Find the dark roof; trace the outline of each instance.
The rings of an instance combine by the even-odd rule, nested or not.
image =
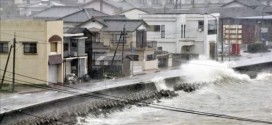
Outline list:
[[[267,6],[263,5],[265,6],[259,6],[254,9],[257,11],[267,13],[271,13],[272,11],[272,7],[271,6]]]
[[[220,14],[220,18],[232,18],[243,17],[254,16],[258,16],[262,15],[262,12],[257,11],[253,9],[246,7],[233,7],[231,8],[227,8],[219,9],[218,11]],[[215,12],[215,10],[214,10],[210,12]]]
[[[91,21],[97,22],[105,26],[107,26],[104,21],[104,19],[128,19],[123,15],[112,15],[108,16],[99,16],[93,17],[90,19],[86,21],[79,24],[78,27],[79,27]]]
[[[92,18],[92,17],[99,16],[106,16],[108,15],[104,13],[96,10],[92,8],[85,8],[81,10],[74,13],[68,15],[64,17],[60,18],[61,19],[65,22],[74,22],[81,23],[86,21]]]
[[[31,16],[31,17],[41,19],[58,19],[68,15],[76,12],[81,10],[83,9],[77,6],[53,6],[51,7],[39,12],[32,15]]]
[[[139,8],[139,10],[149,13],[163,13],[169,11],[169,9],[165,8]]]
[[[85,28],[70,28],[66,31],[64,32],[67,33],[84,33],[84,31],[88,30]]]
[[[232,7],[228,8],[195,8],[187,10],[169,10],[166,12],[160,14],[198,14],[215,13],[220,13],[220,18],[235,18],[240,17],[257,16],[261,16],[262,14],[262,12],[256,10],[248,7]],[[268,14],[263,14],[266,15]]]
[[[102,29],[102,31],[109,32],[118,32],[123,31],[124,26],[126,30],[128,32],[133,32],[137,30],[141,25],[145,25],[148,26],[143,20],[139,20],[123,19],[105,19],[104,21],[107,26]]]
[[[226,6],[234,2],[237,2],[246,6],[251,7],[256,7],[264,4],[262,4],[262,3],[256,0],[234,0],[230,2],[222,5],[222,6]]]
[[[110,0],[103,0],[104,4],[106,4],[113,7],[118,8],[116,9],[127,10],[129,9],[142,7],[144,6],[136,2],[134,2],[130,0],[125,0],[118,2],[117,2]],[[95,2],[100,2],[100,0],[93,0],[91,1],[86,3],[82,6],[87,6],[87,5],[92,3]]]
[[[103,3],[116,8],[119,9],[120,9],[120,4],[119,6],[116,2],[107,0],[103,0]],[[90,2],[84,3],[83,7],[84,6],[86,6],[95,2],[100,2],[100,0],[91,0]]]

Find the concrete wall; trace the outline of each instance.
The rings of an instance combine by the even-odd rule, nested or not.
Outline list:
[[[17,40],[16,49],[16,73],[32,77],[38,79],[43,80],[43,81],[39,81],[16,75],[16,79],[26,81],[31,83],[40,84],[45,84],[44,80],[45,81],[48,81],[48,57],[50,53],[50,45],[48,39],[53,35],[58,35],[62,37],[63,29],[62,25],[62,21],[49,21],[47,22],[43,21],[21,20],[17,21],[13,20],[6,21],[0,21],[1,25],[0,29],[1,33],[0,37],[0,41],[9,41],[9,46],[13,44],[12,40],[14,37],[14,33],[16,33],[16,42]],[[37,42],[37,54],[24,54],[24,47],[23,42]],[[5,67],[6,62],[8,54],[6,53],[0,53],[0,66],[1,70]],[[60,83],[63,79],[62,76],[62,66],[59,66],[58,71],[59,69],[59,77],[58,79]],[[12,52],[10,60],[7,71],[12,71],[12,57],[13,53]],[[62,54],[62,41],[58,46],[58,54]],[[6,77],[7,80],[12,76],[10,72],[7,72]],[[0,74],[2,77],[3,72],[1,71]]]
[[[158,69],[158,60],[156,59],[157,60],[145,61],[144,64],[144,70],[151,70]]]
[[[122,100],[132,99],[141,97],[145,97],[147,98],[153,95],[158,91],[154,83],[136,83],[131,85],[99,90],[92,93],[90,92],[85,94],[81,94],[76,96],[72,96],[37,105],[30,106],[25,108],[21,109],[21,114],[18,110],[5,113],[5,118],[3,119],[1,124],[8,125],[12,125],[17,123],[24,124],[36,124],[46,121],[43,119],[38,119],[32,116],[26,115],[24,113],[30,114],[36,116],[38,116],[42,118],[46,118],[46,120],[50,120],[54,121],[54,119],[63,123],[70,123],[75,122],[74,119],[79,115],[90,113],[90,111],[96,108],[104,109],[101,104],[107,104],[118,103]]]

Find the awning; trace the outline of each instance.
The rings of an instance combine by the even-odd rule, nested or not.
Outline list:
[[[61,55],[50,55],[49,58],[48,62],[50,65],[54,65],[61,64],[63,62],[62,57]]]

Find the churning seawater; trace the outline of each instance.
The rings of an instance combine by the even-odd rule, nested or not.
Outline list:
[[[183,65],[180,73],[182,77],[181,83],[195,84],[203,81],[206,85],[200,89],[191,93],[189,93],[182,91],[177,91],[179,96],[170,99],[166,98],[162,99],[160,103],[156,104],[175,107],[198,111],[218,114],[222,114],[239,117],[259,120],[268,121],[272,121],[272,74],[267,71],[258,74],[257,78],[251,79],[246,75],[240,74],[227,67],[227,65],[208,60],[193,60],[187,64]],[[133,106],[120,112],[115,112],[107,115],[107,117],[102,115],[97,117],[90,115],[84,118],[77,118],[86,120],[83,122],[78,121],[78,125],[258,125],[263,123],[257,123],[213,117],[180,112],[176,112],[148,107],[141,107]],[[161,84],[161,80],[158,84]],[[165,86],[161,87],[165,89]]]

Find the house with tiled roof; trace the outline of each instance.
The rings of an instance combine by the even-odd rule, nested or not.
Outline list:
[[[131,2],[133,1],[126,0],[118,2],[110,0],[92,0],[92,1],[85,3],[80,6],[83,6],[85,8],[93,8],[100,11],[110,15],[114,15],[119,13],[125,10],[131,9],[136,7],[139,8],[137,7],[142,7],[142,5],[137,3]]]
[[[93,17],[102,16],[107,16],[109,15],[102,12],[96,10],[92,8],[83,8],[83,9],[73,13],[60,18],[59,19],[64,21],[65,25],[65,27],[74,27],[80,24],[81,23],[85,22]]]
[[[54,20],[67,16],[71,14],[79,11],[83,9],[82,8],[78,6],[53,6],[51,7],[46,9],[42,11],[35,13],[29,16],[32,17],[30,18],[37,19]]]
[[[65,6],[65,5],[54,1],[48,0],[42,0],[38,1],[34,3],[30,3],[30,0],[29,3],[19,4],[18,7],[19,12],[21,16],[28,16],[32,14],[36,13],[51,7],[54,6]]]
[[[131,60],[131,72],[135,73],[140,72],[145,70],[158,69],[158,61],[156,57],[154,52],[156,48],[156,41],[147,41],[146,30],[149,26],[142,20],[134,20],[125,18],[122,16],[111,17],[113,18],[107,17],[94,17],[88,21],[78,26],[81,28],[86,28],[93,34],[97,33],[96,38],[93,38],[93,43],[103,43],[103,45],[108,47],[109,52],[105,53],[106,52],[102,53],[95,48],[93,48],[94,53],[94,57],[92,61],[94,62],[93,66],[97,68],[101,67],[101,65],[111,65],[112,61],[102,59],[110,57],[119,57],[123,55],[125,57],[129,57]],[[125,32],[125,36],[121,35]],[[116,55],[114,56],[115,51],[116,51]]]

